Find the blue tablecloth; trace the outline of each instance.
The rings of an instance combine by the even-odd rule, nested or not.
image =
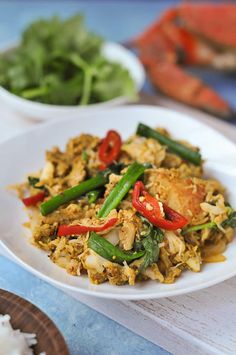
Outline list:
[[[0,256],[0,287],[15,293],[29,300],[38,306],[52,318],[64,335],[72,355],[82,354],[111,355],[167,354],[167,352],[129,331],[111,320],[92,310],[48,284],[38,279],[5,258]],[[122,42],[140,32],[166,8],[177,1],[123,1],[40,1],[11,1],[0,1],[0,46],[4,46],[17,40],[24,27],[31,21],[40,16],[47,17],[57,13],[64,18],[80,11],[84,13],[88,26],[108,39]],[[236,107],[234,100],[236,85],[233,77],[221,74],[217,76],[213,73],[201,73],[208,82],[214,85],[216,89]]]
[[[163,355],[168,353],[145,339],[135,334],[111,320],[72,298],[45,282],[37,278],[10,261],[3,257],[0,257],[0,287],[19,295],[33,303],[46,313],[56,324],[64,336],[70,351],[70,355],[136,355],[143,354],[156,355],[158,354]],[[57,354],[47,354],[51,355]]]

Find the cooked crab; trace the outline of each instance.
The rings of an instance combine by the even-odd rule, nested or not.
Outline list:
[[[211,88],[198,78],[183,70],[182,66],[198,66],[211,67],[218,70],[232,71],[236,69],[236,5],[231,3],[215,5],[211,4],[187,4],[185,3],[164,13],[162,17],[153,24],[142,34],[131,42],[133,46],[138,49],[140,58],[145,65],[151,81],[160,90],[165,94],[175,99],[187,104],[228,119],[232,118],[233,113],[228,103]]]

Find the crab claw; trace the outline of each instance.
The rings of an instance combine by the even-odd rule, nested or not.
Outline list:
[[[189,65],[209,67],[221,70],[230,71],[236,71],[236,38],[235,34],[236,24],[236,4],[229,4],[215,5],[211,4],[188,4],[184,3],[177,7],[172,8],[168,10],[154,23],[146,30],[132,41],[132,45],[137,49],[140,58],[147,70],[150,79],[157,88],[167,95],[175,99],[225,119],[232,119],[236,117],[228,103],[211,88],[199,79],[183,71],[180,65],[185,66]]]
[[[173,63],[159,62],[149,68],[150,77],[154,85],[165,94],[177,100],[185,103],[225,119],[231,119],[234,115],[228,103],[218,95],[218,94],[199,79],[183,71],[181,67]]]

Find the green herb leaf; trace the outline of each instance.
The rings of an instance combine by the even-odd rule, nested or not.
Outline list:
[[[15,94],[27,99],[48,104],[67,105],[84,105],[109,100],[119,96],[135,97],[135,87],[134,82],[128,71],[119,64],[105,58],[102,54],[103,39],[99,36],[87,30],[85,26],[83,16],[78,14],[68,19],[63,20],[55,16],[49,19],[41,19],[36,21],[29,25],[23,33],[19,46],[0,55],[0,84],[6,89]]]
[[[39,183],[40,179],[39,178],[31,176],[28,176],[28,179],[29,185],[37,189],[45,190],[45,186],[44,185],[40,186],[35,186]]]
[[[143,259],[143,261],[140,267],[140,271],[142,271],[155,262],[157,262],[159,257],[159,245],[163,240],[164,235],[162,231],[158,228],[154,227],[148,220],[143,217],[139,217],[142,219],[143,223],[143,229],[141,234],[141,238],[139,242],[136,242],[135,247],[136,250],[144,250],[145,252]]]
[[[223,228],[227,227],[236,228],[236,211],[233,211],[226,220],[222,222],[222,226]]]

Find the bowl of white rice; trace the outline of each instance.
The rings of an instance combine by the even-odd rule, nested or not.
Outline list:
[[[29,302],[11,293],[4,290],[0,290],[0,355],[49,355],[54,354],[69,355],[69,352],[63,337],[53,322],[38,308]]]
[[[0,354],[3,355],[7,354],[10,355],[22,354],[27,355],[33,355],[33,351],[32,347],[37,344],[37,339],[35,333],[26,333],[22,332],[18,329],[14,330],[10,322],[11,317],[7,314],[3,315],[0,315]],[[44,352],[39,355],[46,355],[46,352]]]

